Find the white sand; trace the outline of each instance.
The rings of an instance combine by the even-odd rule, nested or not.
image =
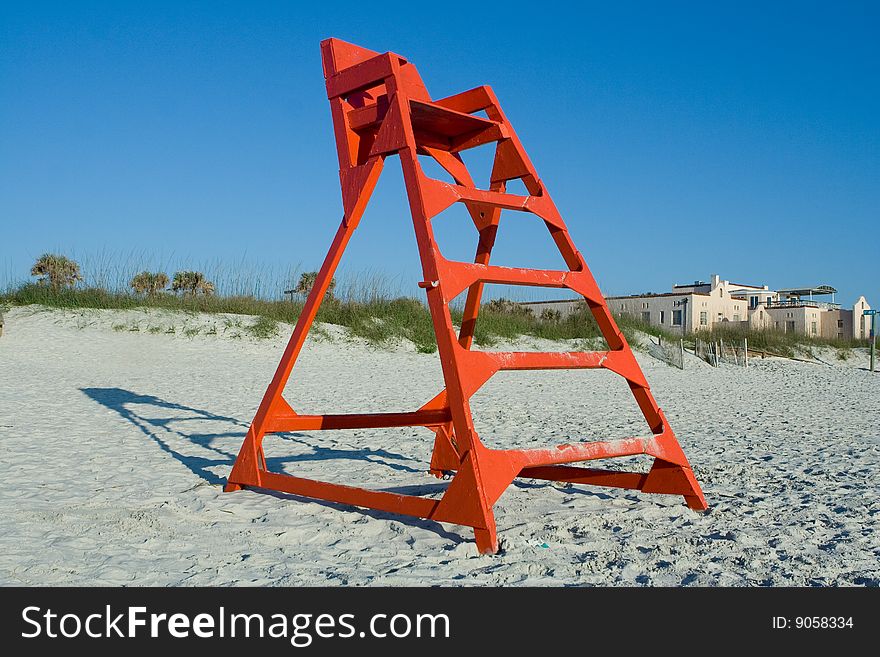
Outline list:
[[[287,337],[259,341],[245,336],[230,318],[138,311],[77,313],[26,308],[9,311],[0,346],[0,503],[0,583],[33,585],[366,584],[398,585],[563,584],[743,585],[880,584],[878,473],[880,466],[880,375],[866,372],[863,352],[851,363],[826,366],[773,359],[755,361],[749,370],[729,366],[713,369],[690,357],[683,372],[640,355],[647,377],[692,462],[711,508],[704,515],[689,511],[677,497],[519,480],[495,506],[503,554],[477,557],[470,529],[252,491],[225,494],[220,489]],[[612,438],[647,432],[622,381],[607,372],[510,372],[498,376],[473,399],[477,427],[488,446],[555,444],[573,438]],[[327,334],[308,343],[286,396],[300,412],[413,410],[441,388],[437,355],[418,354],[409,346],[380,351],[348,338],[339,328],[325,327]],[[313,433],[266,438],[269,466],[292,473],[407,492],[436,493],[444,484],[425,473],[432,435],[424,428]],[[218,334],[187,337],[185,330],[213,326]]]

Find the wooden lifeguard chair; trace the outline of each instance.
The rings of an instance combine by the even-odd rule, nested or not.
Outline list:
[[[522,477],[681,495],[691,509],[706,510],[706,502],[689,464],[579,250],[490,87],[483,86],[442,99],[432,99],[413,64],[391,52],[382,54],[331,38],[320,45],[337,146],[344,216],[275,374],[263,398],[228,479],[226,491],[256,487],[473,527],[479,551],[493,554],[498,548],[493,505],[515,478]],[[402,167],[423,273],[422,280],[436,335],[445,388],[420,408],[405,413],[300,415],[281,395],[340,259],[363,214],[387,158],[397,154]],[[603,367],[625,379],[647,423],[650,435],[602,442],[584,442],[525,450],[491,449],[483,445],[473,425],[469,399],[497,371]],[[434,433],[431,473],[455,472],[442,498],[434,499],[317,481],[268,471],[262,447],[266,434],[294,431],[396,427],[422,425]],[[472,351],[471,346],[485,283],[569,288],[584,298],[608,345],[607,351],[553,353]],[[503,209],[526,213],[543,222],[568,267],[561,271],[499,267],[489,263]],[[446,260],[435,241],[431,220],[455,203],[464,204],[479,234],[474,263]],[[463,150],[495,143],[494,163],[487,189],[478,188],[460,155]],[[573,466],[577,462],[636,455],[655,457],[648,473],[631,473]],[[454,184],[427,177],[417,156],[431,156],[454,179]],[[467,294],[460,331],[454,328],[448,304],[465,290]],[[527,195],[507,193],[507,185],[521,179]]]

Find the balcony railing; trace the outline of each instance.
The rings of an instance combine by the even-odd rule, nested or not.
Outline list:
[[[840,304],[834,303],[816,301],[808,299],[787,299],[785,300],[769,300],[764,304],[767,308],[790,307],[808,307],[832,310],[836,310],[840,308]]]

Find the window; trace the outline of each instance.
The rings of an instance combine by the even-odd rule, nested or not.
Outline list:
[[[682,310],[672,310],[672,326],[682,326]]]
[[[837,323],[837,327],[839,328],[843,328],[844,323],[843,320],[838,320]]]
[[[759,311],[759,318],[763,320],[764,315],[763,311]]]
[[[775,328],[778,330],[780,326],[779,323],[779,321],[776,321],[775,324]]]
[[[838,338],[841,339],[845,336],[843,334],[842,332],[838,332]]]
[[[705,327],[708,323],[707,312],[703,311],[701,312],[700,313],[700,325]]]
[[[740,320],[740,315],[738,314],[734,314],[733,317],[733,321],[735,322],[739,322]]]
[[[795,330],[795,323],[792,319],[792,321],[786,321],[786,332],[794,332]]]
[[[719,323],[723,321],[723,313],[719,312],[718,314],[717,312],[717,322],[719,322]]]
[[[646,311],[641,313],[642,319],[642,321],[646,323],[650,323],[650,311]]]
[[[751,296],[750,299],[750,308],[756,308],[758,304],[759,298],[758,296]]]
[[[662,326],[665,322],[665,311],[661,310],[660,313],[660,323]]]
[[[811,331],[812,335],[816,335],[817,333],[817,322],[813,321],[811,324]]]

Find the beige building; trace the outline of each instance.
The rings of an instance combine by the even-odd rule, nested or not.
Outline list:
[[[851,320],[853,323],[853,334],[856,339],[868,339],[871,335],[872,321],[876,321],[877,315],[865,316],[864,311],[871,309],[864,296],[860,296],[854,305],[853,314]],[[880,327],[874,326],[874,335],[878,333],[877,329]]]
[[[713,274],[709,282],[696,281],[692,284],[674,285],[669,293],[605,297],[610,309],[614,314],[626,314],[638,317],[647,323],[672,331],[680,330],[684,333],[707,330],[719,325],[748,327],[756,330],[771,329],[818,337],[863,339],[869,336],[871,318],[861,314],[871,307],[862,296],[851,309],[844,309],[833,301],[836,290],[829,286],[772,290],[766,285],[761,286],[733,283]],[[559,310],[564,315],[578,307],[580,301],[546,301],[523,303],[539,316],[545,309]],[[813,297],[831,295],[832,302],[818,301]]]
[[[764,299],[773,293],[766,288],[752,285],[732,284],[713,275],[709,283],[699,281],[685,285],[674,285],[671,293],[638,295],[622,297],[606,297],[612,313],[636,316],[648,323],[670,330],[679,329],[686,333],[710,328],[717,324],[732,323],[739,325],[750,320],[748,296]],[[767,322],[762,310],[756,316]]]

